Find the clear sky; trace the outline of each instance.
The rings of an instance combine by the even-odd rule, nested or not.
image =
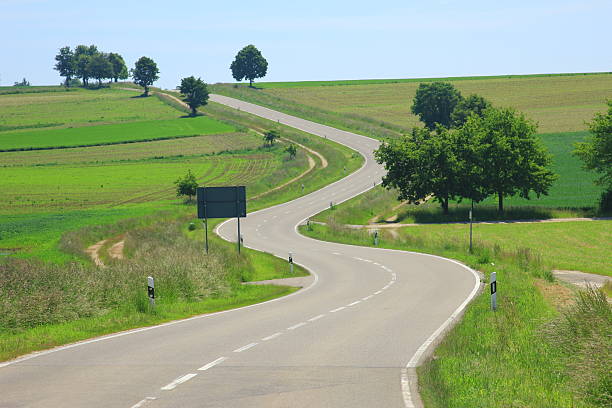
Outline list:
[[[57,84],[62,80],[53,69],[54,57],[60,47],[95,43],[101,51],[122,53],[129,68],[142,55],[154,58],[160,70],[160,79],[155,85],[167,88],[174,88],[183,76],[196,75],[210,83],[232,81],[229,65],[240,48],[251,43],[258,47],[269,63],[267,81],[393,78],[538,73],[612,71],[612,0],[529,0],[498,1],[494,0],[352,1],[317,0],[301,1],[161,1],[107,0],[102,2],[26,0],[0,0],[0,85],[9,85],[25,76],[34,85]]]

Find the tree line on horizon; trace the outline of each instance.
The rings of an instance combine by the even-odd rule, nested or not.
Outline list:
[[[89,86],[89,79],[96,79],[99,87],[103,79],[109,79],[118,82],[119,79],[128,79],[128,73],[127,67],[123,58],[120,54],[112,52],[108,53],[99,51],[96,45],[79,45],[73,50],[68,46],[60,48],[59,52],[55,57],[56,62],[54,69],[58,71],[61,76],[65,77],[64,85],[68,87],[75,85],[81,85],[74,79],[80,79],[83,86]]]

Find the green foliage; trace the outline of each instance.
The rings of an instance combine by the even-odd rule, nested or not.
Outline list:
[[[145,90],[144,96],[148,96],[149,91],[149,87],[159,78],[158,74],[159,70],[156,63],[151,59],[147,57],[143,56],[135,63],[135,68],[131,71],[131,75],[134,80],[135,84],[142,86]]]
[[[78,45],[75,49],[74,54],[74,58],[75,70],[76,76],[82,79],[84,86],[89,86],[88,80],[93,76],[90,70],[90,65],[91,58],[95,55],[100,53],[95,45],[86,46],[84,45]]]
[[[65,77],[65,85],[69,88],[72,84],[72,78],[75,74],[75,61],[74,54],[68,45],[64,47],[60,48],[59,53],[55,57],[56,62],[54,69],[58,71],[61,76]]]
[[[112,78],[114,74],[113,70],[113,66],[109,60],[104,54],[99,53],[90,57],[86,68],[90,76],[98,81],[98,86],[100,86],[102,79]]]
[[[114,53],[110,53],[106,55],[108,60],[112,66],[112,77],[116,83],[119,79],[128,79],[128,72],[127,67],[123,58],[120,54]]]
[[[482,117],[487,108],[491,107],[491,103],[484,98],[476,94],[472,94],[466,98],[462,98],[456,106],[451,115],[451,121],[452,127],[459,128],[463,126],[471,114],[475,114]]]
[[[275,141],[278,137],[279,139],[280,135],[279,131],[275,129],[272,129],[265,132],[263,137],[264,143],[272,147]]]
[[[190,169],[189,169],[185,176],[176,180],[174,183],[176,184],[176,193],[177,197],[186,196],[188,197],[188,201],[192,201],[192,199],[196,194],[196,190],[198,186],[198,183],[195,176]]]
[[[528,199],[532,191],[538,196],[547,193],[556,177],[549,168],[552,159],[535,135],[536,125],[511,109],[502,109],[490,108],[485,110],[483,116],[472,115],[458,132],[464,157],[473,184],[473,188],[485,195],[498,194],[498,210],[503,213],[503,197],[517,195]]]
[[[238,81],[245,79],[250,80],[250,86],[252,87],[254,79],[264,77],[267,72],[268,63],[259,50],[253,45],[248,45],[238,52],[233,62],[231,63],[230,68],[232,72],[232,76]]]
[[[437,131],[431,131],[419,128],[413,128],[412,133],[400,139],[382,144],[375,152],[376,160],[385,166],[387,172],[383,179],[383,185],[388,188],[392,188],[398,190],[398,200],[406,200],[411,203],[418,203],[433,195],[441,204],[445,214],[448,213],[448,204],[458,193],[458,189],[462,187],[459,178],[459,159],[456,152],[455,134],[439,127]]]
[[[597,113],[589,125],[589,129],[592,135],[586,141],[575,144],[575,155],[579,157],[584,163],[584,168],[601,174],[595,182],[612,192],[612,100],[608,100],[608,112]]]
[[[285,151],[289,154],[290,158],[290,159],[294,159],[296,156],[297,152],[297,148],[295,144],[291,143],[285,149]]]
[[[185,96],[184,101],[188,104],[191,109],[191,115],[196,117],[197,109],[200,106],[206,105],[208,100],[209,96],[206,84],[201,79],[190,76],[182,79],[179,88],[180,92]]]
[[[418,88],[411,109],[412,113],[419,116],[420,120],[424,123],[426,127],[432,130],[436,128],[436,123],[447,128],[451,126],[451,115],[455,108],[462,98],[461,94],[451,83],[445,82],[434,82],[432,83],[421,83]]]

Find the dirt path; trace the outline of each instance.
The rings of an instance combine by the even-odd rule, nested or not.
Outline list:
[[[555,278],[571,284],[585,288],[589,286],[593,286],[599,288],[605,285],[607,281],[611,280],[611,278],[607,276],[591,274],[578,271],[557,270],[553,270],[552,272]]]
[[[108,243],[109,239],[104,239],[88,247],[85,251],[89,256],[97,267],[104,267],[105,265],[100,256],[100,250]],[[125,242],[122,235],[116,243],[115,243],[107,250],[109,255],[113,259],[124,259],[123,251]]]

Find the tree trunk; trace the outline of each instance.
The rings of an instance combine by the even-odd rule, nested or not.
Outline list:
[[[503,205],[503,192],[499,191],[501,192],[498,192],[498,213],[502,213],[504,212]]]
[[[195,117],[196,115],[196,108],[194,107],[191,108],[192,112],[192,116]]]
[[[249,79],[250,81],[250,87],[253,87],[253,79]]]
[[[148,86],[143,87],[145,88],[145,92],[144,96],[147,97],[148,95],[149,90]]]
[[[443,213],[444,215],[448,215],[449,213],[449,201],[448,197],[444,199],[441,204],[442,204]]]

